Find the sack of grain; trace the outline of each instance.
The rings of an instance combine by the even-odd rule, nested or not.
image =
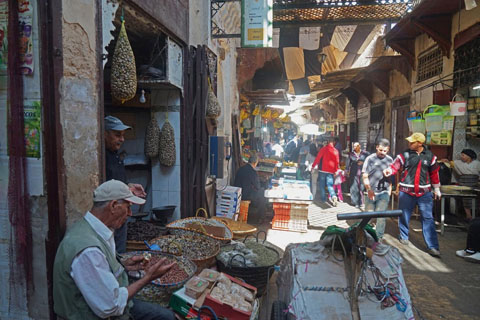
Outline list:
[[[159,156],[160,133],[160,129],[159,127],[156,119],[152,118],[146,128],[145,141],[144,149],[145,155],[151,159],[155,158]]]
[[[170,123],[167,119],[162,128],[160,133],[159,154],[159,160],[161,165],[169,167],[174,166],[176,161],[176,150],[174,133],[174,129]]]
[[[137,83],[135,59],[132,49],[129,42],[123,20],[116,44],[112,62],[111,75],[111,88],[112,96],[124,103],[126,101],[131,99],[135,96],[137,88]]]

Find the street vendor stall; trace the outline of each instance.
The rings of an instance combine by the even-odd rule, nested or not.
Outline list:
[[[310,184],[308,181],[296,180],[291,180],[280,178],[271,189],[265,191],[265,196],[269,202],[273,202],[273,207],[275,214],[272,223],[272,229],[286,230],[290,231],[305,232],[307,231],[308,212],[308,206],[313,202],[313,197],[310,191]]]

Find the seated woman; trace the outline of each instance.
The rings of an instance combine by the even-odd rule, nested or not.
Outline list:
[[[461,176],[468,175],[480,175],[480,161],[476,160],[477,159],[477,155],[475,151],[471,149],[463,149],[460,155],[460,159],[450,161],[450,164],[453,168],[453,175],[454,179],[462,186],[462,182]],[[472,199],[464,199],[463,202],[464,207],[467,221],[470,221],[472,218],[471,212],[472,204]],[[448,162],[448,160],[444,159],[443,162]]]

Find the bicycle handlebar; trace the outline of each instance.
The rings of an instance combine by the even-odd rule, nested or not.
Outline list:
[[[401,215],[403,211],[399,210],[394,210],[390,211],[386,211],[366,212],[361,212],[347,213],[337,214],[337,219],[340,220],[364,219],[378,218],[397,217]]]

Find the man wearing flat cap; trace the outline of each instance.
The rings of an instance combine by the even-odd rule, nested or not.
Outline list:
[[[131,129],[131,127],[124,125],[120,119],[112,116],[106,116],[104,120],[105,132],[106,162],[106,181],[113,179],[127,183],[127,180],[125,168],[123,160],[119,155],[119,151],[125,139],[124,140],[125,131]],[[126,252],[127,230],[127,225],[126,223],[115,231],[115,241],[118,253],[122,253]],[[141,197],[145,197],[146,194],[142,186],[138,184],[129,183],[128,186],[135,195]]]
[[[165,274],[174,264],[167,264],[164,258],[154,264],[145,266],[144,256],[134,256],[122,262],[117,258],[113,230],[122,226],[131,214],[130,207],[132,203],[137,204],[142,204],[146,201],[134,195],[126,184],[117,180],[110,180],[100,185],[94,192],[92,209],[69,229],[60,244],[56,254],[53,273],[53,288],[54,310],[57,315],[64,319],[96,319],[100,318],[170,320],[175,319],[173,312],[157,305],[133,299],[134,295],[147,284]],[[144,277],[129,285],[126,271],[137,271],[144,270]]]
[[[424,147],[425,137],[422,133],[417,132],[406,138],[409,143],[409,149],[397,156],[390,168],[384,169],[384,175],[387,177],[400,171],[404,171],[399,183],[399,207],[402,211],[399,221],[400,237],[399,242],[405,245],[409,245],[409,221],[414,208],[417,204],[421,215],[422,228],[424,240],[426,244],[428,253],[433,256],[440,257],[439,245],[435,227],[435,222],[433,216],[433,198],[440,199],[441,195],[440,189],[439,170],[436,156],[429,150]]]

